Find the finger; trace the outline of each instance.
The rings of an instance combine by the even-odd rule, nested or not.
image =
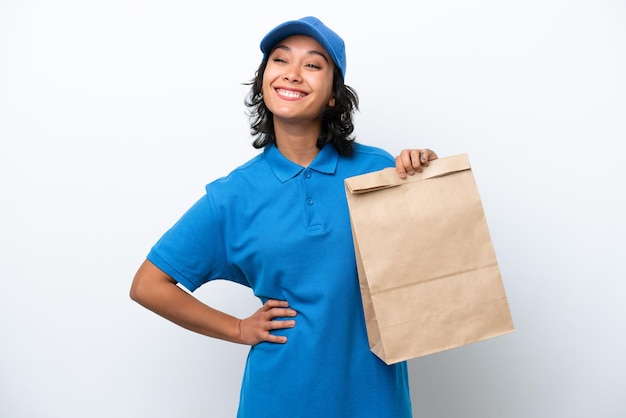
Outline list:
[[[267,325],[268,329],[263,339],[266,341],[276,343],[283,344],[287,342],[287,337],[283,335],[276,335],[271,333],[270,331],[275,330],[287,329],[294,328],[296,324],[296,320],[273,320],[269,321]]]
[[[288,319],[290,320],[273,320],[268,323],[268,330],[287,329],[292,328],[296,326],[296,321],[292,319]]]
[[[428,166],[429,162],[438,158],[437,154],[433,151],[428,149],[423,149],[421,155],[421,161],[423,166]]]
[[[401,178],[406,178],[407,175],[413,175],[415,171],[414,159],[418,157],[411,151],[415,150],[405,150],[407,149],[401,151],[400,155],[396,159],[396,170],[398,174]]]
[[[273,343],[284,344],[288,341],[286,336],[278,335],[274,335],[268,332],[264,339],[262,340]]]
[[[428,150],[418,150],[419,154],[419,160],[421,165],[419,170],[418,171],[422,172],[422,167],[424,167],[428,166],[429,159],[428,158]]]
[[[403,163],[401,155],[397,156],[395,160],[396,164],[396,171],[399,177],[402,178],[406,178],[407,176],[407,172]]]
[[[275,318],[288,317],[293,317],[297,316],[297,311],[291,308],[272,308],[272,309],[268,311],[268,316],[273,319]]]
[[[288,301],[282,300],[273,299],[269,299],[264,303],[263,308],[263,310],[268,311],[275,308],[281,308],[288,307],[289,305]]]
[[[422,154],[422,150],[418,149],[412,149],[414,150],[410,150],[410,154],[412,167],[415,171],[420,172],[422,172],[422,168],[423,162],[427,162],[425,160],[425,155]]]

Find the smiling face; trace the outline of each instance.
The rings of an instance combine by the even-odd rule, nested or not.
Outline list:
[[[298,35],[287,38],[277,44],[269,56],[267,64],[263,77],[263,95],[266,106],[273,113],[275,122],[296,123],[315,123],[319,124],[321,111],[326,106],[335,104],[332,94],[334,63],[325,50],[316,40],[307,36]]]

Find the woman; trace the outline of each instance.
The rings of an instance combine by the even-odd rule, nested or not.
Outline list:
[[[388,366],[369,351],[360,295],[343,179],[395,165],[401,178],[420,170],[438,156],[428,149],[403,150],[395,160],[385,151],[353,142],[352,113],[359,107],[356,93],[344,83],[346,66],[344,41],[315,17],[283,23],[269,32],[260,44],[264,55],[246,103],[251,115],[254,146],[264,151],[226,176],[207,185],[205,195],[155,244],[136,274],[131,289],[132,299],[183,327],[208,336],[251,346],[243,379],[238,417],[410,418],[411,410],[406,363]],[[177,282],[192,291],[208,281],[222,278],[249,286],[264,305],[248,318],[240,319],[211,308],[176,286]]]

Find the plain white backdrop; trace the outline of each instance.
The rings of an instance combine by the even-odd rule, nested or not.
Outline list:
[[[626,416],[626,298],[624,148],[626,129],[626,3],[620,0],[440,1],[321,1],[300,3],[237,1],[219,5],[204,1],[156,1],[0,0],[0,416],[10,418],[92,418],[104,417],[155,418],[234,417],[247,348],[210,339],[182,330],[129,301],[130,280],[152,244],[203,192],[205,185],[253,156],[243,100],[260,59],[259,40],[269,29],[285,20],[315,14],[344,37],[347,44],[347,83],[358,91],[362,107],[356,118],[358,139],[396,154],[405,147],[430,147],[443,156],[468,152],[481,194],[517,330],[514,334],[409,361],[415,418],[526,418],[585,417],[620,418]],[[214,282],[196,291],[201,300],[239,316],[248,316],[258,304],[245,287]],[[289,382],[276,382],[277,390],[287,389]]]

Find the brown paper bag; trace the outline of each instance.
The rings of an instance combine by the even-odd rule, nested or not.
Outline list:
[[[391,364],[513,332],[514,328],[506,296],[478,190],[466,154],[433,160],[423,171],[401,180],[392,168],[350,178],[345,181],[370,349],[387,364]]]

